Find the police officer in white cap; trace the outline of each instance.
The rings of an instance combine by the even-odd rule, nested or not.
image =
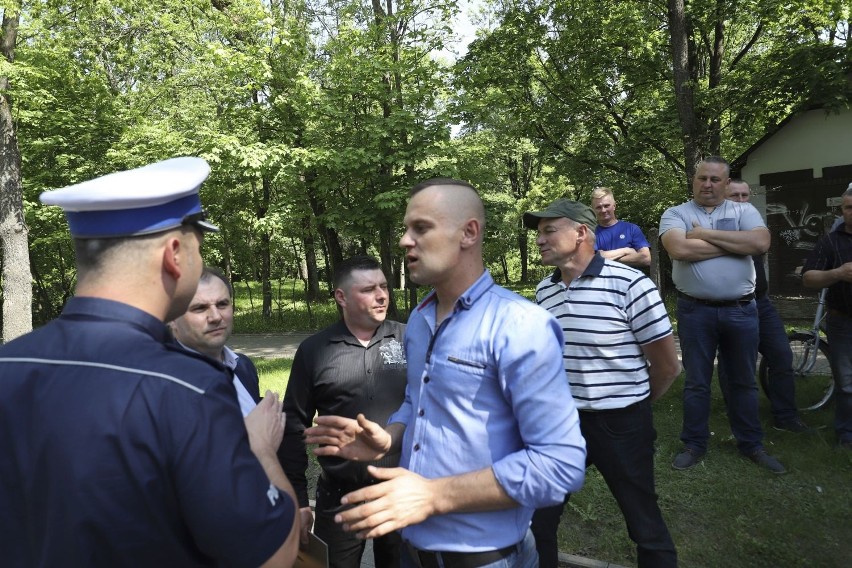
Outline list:
[[[168,340],[164,322],[183,313],[194,294],[203,265],[199,250],[204,231],[218,230],[205,221],[197,190],[210,171],[206,162],[198,158],[177,158],[42,194],[42,202],[64,208],[76,247],[78,275],[77,291],[57,320],[0,348],[0,551],[3,567],[56,566],[291,566],[297,553],[299,528],[293,491],[274,455],[283,428],[277,396],[267,396],[250,440],[226,368],[202,356],[193,356]]]

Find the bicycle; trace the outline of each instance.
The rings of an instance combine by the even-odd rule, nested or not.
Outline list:
[[[823,333],[824,321],[826,313],[825,304],[827,289],[822,289],[818,297],[818,304],[812,328],[804,330],[795,330],[788,335],[793,357],[793,368],[795,375],[795,392],[797,408],[802,411],[811,411],[824,407],[831,399],[834,392],[834,383],[829,359],[830,347]],[[767,387],[769,379],[767,359],[762,356],[758,371],[759,381],[764,393],[768,393]]]

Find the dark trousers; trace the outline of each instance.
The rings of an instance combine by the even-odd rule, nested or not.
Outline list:
[[[317,536],[328,544],[329,560],[329,568],[359,568],[366,541],[356,537],[354,532],[345,532],[340,524],[334,522],[334,513],[328,513],[329,509],[334,509],[340,506],[340,497],[357,489],[357,486],[339,483],[321,476],[317,483],[314,532]],[[373,551],[376,568],[399,568],[402,542],[399,532],[393,532],[373,540]]]
[[[729,423],[740,452],[746,456],[762,448],[763,432],[759,417],[755,371],[759,338],[759,323],[757,307],[754,301],[734,306],[714,307],[680,297],[677,304],[678,330],[685,373],[683,396],[683,426],[680,438],[685,446],[702,454],[707,451],[710,436],[709,421],[711,402],[711,386],[717,349],[727,369],[725,392]]]
[[[756,300],[759,319],[759,335],[758,352],[767,360],[768,374],[767,395],[770,401],[771,411],[776,424],[794,420],[798,415],[795,397],[795,374],[792,366],[793,357],[786,330],[780,316],[768,296],[764,295]],[[720,351],[718,362],[718,374],[721,388],[726,402],[728,398],[728,381],[729,371],[725,360]]]
[[[660,568],[677,566],[676,550],[658,505],[653,472],[655,432],[650,403],[647,399],[626,408],[594,412],[584,411],[579,412],[581,431],[587,444],[587,466],[595,465],[603,477],[620,508],[626,522],[629,536],[637,545],[638,566]],[[536,542],[541,568],[556,568],[558,564],[557,532],[564,504],[537,510],[533,516],[532,529]]]
[[[835,429],[840,443],[852,443],[852,318],[835,312],[830,312],[827,318],[827,334],[830,346],[831,363],[835,385]]]

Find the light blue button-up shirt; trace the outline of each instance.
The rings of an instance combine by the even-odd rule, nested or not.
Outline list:
[[[561,503],[566,495],[582,488],[585,469],[585,443],[580,432],[578,416],[562,364],[563,335],[560,326],[546,310],[495,284],[487,270],[458,300],[452,312],[436,330],[436,296],[431,293],[410,316],[405,336],[408,377],[405,402],[389,421],[406,424],[400,465],[427,478],[447,477],[491,467],[500,486],[521,506],[498,511],[433,516],[422,523],[405,528],[402,533],[415,547],[426,550],[472,552],[498,549],[518,542],[524,537],[535,509]]]

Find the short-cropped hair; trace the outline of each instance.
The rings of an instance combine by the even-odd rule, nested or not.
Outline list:
[[[344,288],[350,279],[352,273],[357,270],[382,270],[381,264],[373,257],[366,255],[357,255],[344,260],[338,264],[335,268],[333,276],[333,289]]]

